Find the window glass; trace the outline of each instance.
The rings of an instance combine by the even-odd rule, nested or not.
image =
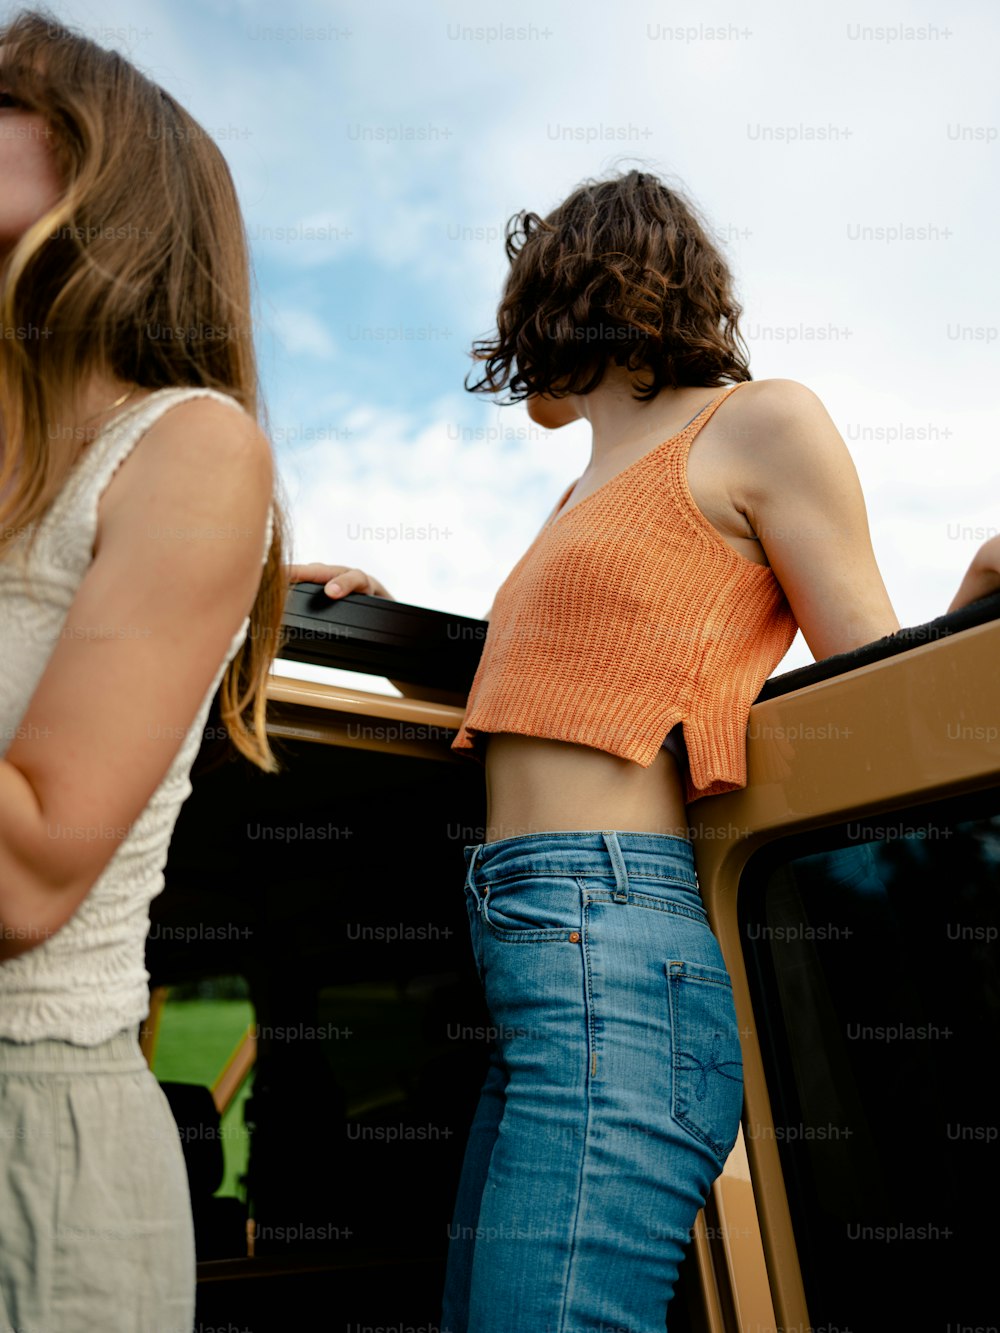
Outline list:
[[[780,1152],[813,1326],[841,1333],[911,1329],[950,1333],[996,1328],[1000,1302],[996,1252],[998,1130],[997,1077],[1000,995],[997,942],[1000,923],[1000,794],[995,792],[851,823],[770,846],[750,861],[741,882],[739,907],[744,951],[775,1121],[773,1129],[750,1126],[750,1134],[774,1134]]]

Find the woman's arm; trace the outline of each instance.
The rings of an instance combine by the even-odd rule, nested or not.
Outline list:
[[[105,867],[168,770],[241,622],[252,606],[260,579],[266,518],[273,490],[270,445],[250,419],[223,404],[201,398],[174,406],[153,425],[119,469],[102,498],[95,556],[76,593],[64,628],[5,760],[0,761],[0,959],[35,947],[70,918]]]
[[[809,646],[817,659],[844,652],[899,630],[899,624],[875,560],[861,486],[849,451],[818,397],[802,385],[785,379],[749,384],[733,397],[733,407],[743,411],[739,456],[734,466],[734,499],[758,537]]]
[[[979,549],[973,559],[948,609],[952,612],[978,599],[1000,590],[1000,535],[987,541]]]

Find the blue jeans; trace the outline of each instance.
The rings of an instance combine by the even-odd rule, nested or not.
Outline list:
[[[495,1035],[490,1067],[470,1134],[450,1235],[442,1333],[660,1333],[691,1227],[737,1136],[742,1106],[742,1062],[730,981],[701,902],[690,843],[667,835],[587,831],[534,834],[466,848],[466,894],[474,952]]]

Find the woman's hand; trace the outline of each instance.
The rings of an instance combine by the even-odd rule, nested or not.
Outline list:
[[[355,592],[394,600],[393,595],[377,580],[360,569],[314,562],[284,566],[288,583],[308,582],[321,583],[327,596],[335,600]],[[391,684],[405,696],[456,706],[465,706],[466,694],[393,680]],[[554,517],[568,496],[572,486],[563,495],[549,515],[549,520]],[[488,620],[492,611],[492,606],[483,618]]]
[[[322,583],[326,594],[334,600],[353,592],[394,600],[391,593],[377,580],[363,571],[355,568],[317,563],[300,565],[289,565],[284,568],[289,583],[304,582]],[[464,695],[400,681],[392,680],[391,684],[405,696],[461,707],[465,702]]]
[[[355,592],[392,599],[392,594],[375,578],[356,568],[314,562],[309,564],[285,566],[285,570],[288,583],[313,582],[324,584],[324,592],[333,600]]]
[[[996,536],[984,543],[976,553],[948,609],[949,613],[967,605],[1000,589],[1000,536]]]

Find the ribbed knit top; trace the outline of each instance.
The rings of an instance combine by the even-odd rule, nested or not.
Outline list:
[[[480,733],[515,733],[591,746],[649,767],[675,723],[682,723],[690,766],[685,778],[686,801],[742,787],[746,782],[746,729],[751,703],[796,636],[797,623],[773,571],[737,553],[697,508],[687,483],[687,456],[693,440],[715,411],[741,385],[732,385],[686,426],[546,525],[511,572],[495,598],[483,651],[453,749],[476,751]]]
[[[64,926],[37,947],[0,964],[0,1038],[20,1042],[54,1038],[85,1046],[97,1045],[124,1028],[137,1026],[148,1011],[148,978],[144,956],[150,901],[164,886],[163,870],[176,817],[191,788],[189,773],[200,746],[208,710],[226,667],[243,642],[250,619],[245,618],[230,644],[167,773],[73,916]],[[16,540],[0,560],[0,639],[4,664],[0,677],[0,757],[5,754],[18,732],[42,674],[61,636],[73,599],[93,559],[99,500],[116,471],[145,433],[167,409],[188,398],[206,395],[242,411],[234,397],[207,389],[193,387],[161,389],[111,420],[89,445],[37,526],[35,543],[28,551],[26,534]],[[271,540],[270,515],[262,553],[265,561]],[[79,836],[99,836],[99,830],[80,828]]]

